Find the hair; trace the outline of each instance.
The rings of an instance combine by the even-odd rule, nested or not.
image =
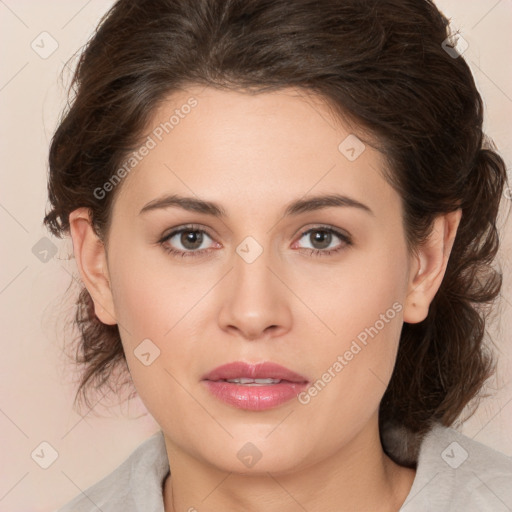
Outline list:
[[[402,198],[404,231],[409,250],[415,251],[427,239],[436,216],[462,208],[462,216],[442,285],[432,301],[427,318],[418,324],[403,324],[395,368],[378,410],[380,426],[395,425],[418,436],[424,435],[436,421],[450,427],[495,370],[493,358],[483,343],[489,307],[500,293],[502,275],[491,266],[499,246],[497,219],[502,192],[507,183],[506,168],[492,141],[482,133],[483,103],[464,57],[447,53],[442,42],[451,36],[448,20],[430,0],[144,0],[138,1],[118,0],[105,15],[80,57],[71,83],[74,96],[53,137],[49,153],[49,208],[43,222],[58,237],[69,233],[69,214],[78,207],[89,208],[94,230],[105,241],[118,187],[101,199],[92,192],[109,181],[129,153],[139,145],[158,105],[174,92],[195,84],[231,90],[274,91],[289,87],[316,94],[337,114],[374,137],[389,166],[386,177]],[[84,369],[76,396],[88,402],[88,393],[110,384],[115,370],[128,371],[117,325],[105,325],[96,317],[91,297],[84,287],[78,295],[75,323],[78,329],[76,360]],[[403,456],[403,465],[412,462]]]

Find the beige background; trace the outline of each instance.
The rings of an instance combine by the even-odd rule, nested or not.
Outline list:
[[[0,511],[52,511],[114,469],[146,438],[159,428],[138,400],[109,412],[99,404],[81,416],[71,409],[74,392],[73,369],[64,356],[61,347],[66,341],[63,319],[74,312],[70,295],[64,296],[74,270],[74,261],[67,259],[71,248],[70,242],[53,239],[43,228],[42,223],[46,202],[46,180],[48,144],[65,101],[65,87],[69,82],[69,73],[64,73],[64,83],[59,82],[59,74],[67,61],[86,42],[100,17],[112,3],[104,0],[28,1],[0,0],[1,47],[0,84],[0,149],[1,153],[0,222],[2,232],[0,278],[0,305],[2,330],[0,368]],[[473,71],[486,105],[486,130],[496,143],[510,167],[512,152],[512,71],[510,66],[512,13],[512,0],[438,0],[437,4],[469,43],[465,56]],[[500,257],[505,274],[502,306],[489,330],[500,350],[498,377],[491,385],[493,396],[483,401],[476,415],[460,428],[464,433],[512,457],[512,346],[510,338],[512,319],[512,223],[511,219],[502,228],[504,243]],[[59,251],[45,263],[32,252],[44,236],[51,238]],[[32,452],[41,453],[41,442],[50,443],[58,458],[46,469],[41,468]],[[52,43],[59,47],[45,59],[38,55],[52,49]],[[45,458],[52,450],[43,444]],[[34,39],[38,54],[30,45]]]

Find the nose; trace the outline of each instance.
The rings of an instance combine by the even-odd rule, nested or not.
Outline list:
[[[234,254],[232,271],[226,276],[227,280],[223,293],[223,301],[218,320],[220,328],[231,334],[247,340],[265,339],[280,336],[291,329],[292,315],[289,302],[293,295],[286,285],[286,280],[279,262],[266,249],[252,261],[244,255],[243,250]],[[249,251],[255,248],[251,247]]]

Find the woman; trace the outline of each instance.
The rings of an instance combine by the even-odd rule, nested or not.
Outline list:
[[[74,80],[76,94],[53,139],[50,152],[49,198],[52,205],[44,220],[55,236],[70,235],[83,285],[76,316],[83,376],[77,397],[111,384],[116,371],[124,372],[161,428],[112,473],[59,510],[63,511],[273,511],[343,511],[512,510],[511,460],[450,428],[493,371],[493,360],[483,347],[486,308],[498,296],[502,278],[490,265],[498,249],[496,219],[506,179],[505,163],[482,133],[482,102],[456,36],[449,36],[447,21],[430,1],[147,0],[136,3],[120,0],[109,11],[82,55]]]

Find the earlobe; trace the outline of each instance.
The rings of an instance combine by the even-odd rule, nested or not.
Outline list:
[[[73,211],[69,216],[70,231],[72,239],[74,255],[82,280],[93,300],[96,315],[103,324],[113,325],[117,324],[114,308],[113,298],[109,279],[105,248],[103,243],[94,231],[91,221],[89,212],[87,208],[80,208]]]
[[[459,210],[438,216],[434,222],[433,228],[425,243],[420,246],[413,258],[409,280],[408,291],[404,308],[404,322],[411,323],[417,323],[422,321],[427,317],[430,305],[440,287],[445,274],[449,258],[463,211]]]

